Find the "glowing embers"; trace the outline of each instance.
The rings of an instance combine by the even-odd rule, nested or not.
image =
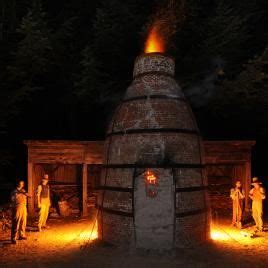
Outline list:
[[[146,195],[149,197],[153,198],[157,196],[158,192],[158,179],[155,173],[149,170],[148,169],[145,173],[145,187]]]
[[[161,34],[157,26],[153,26],[149,32],[145,45],[145,53],[155,53],[157,52],[161,53],[165,52],[165,43],[164,39]]]

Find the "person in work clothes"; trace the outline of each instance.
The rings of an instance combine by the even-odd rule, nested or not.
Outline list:
[[[252,184],[254,188],[251,189],[249,193],[249,196],[252,200],[252,215],[256,225],[256,231],[263,231],[263,218],[262,220],[263,214],[263,201],[265,198],[265,190],[262,186],[262,184],[257,177],[254,177],[252,180]]]
[[[230,196],[233,202],[233,214],[232,225],[238,227],[238,228],[242,228],[242,223],[243,205],[243,201],[245,197],[245,194],[240,181],[237,181],[234,188],[231,189]]]
[[[49,212],[50,204],[51,206],[50,197],[50,191],[48,183],[48,176],[49,175],[45,174],[40,185],[38,186],[37,191],[37,198],[39,211],[38,230],[41,231],[43,227],[44,228],[48,228],[48,226],[46,224]]]
[[[19,181],[15,190],[11,193],[12,217],[11,239],[11,240],[14,245],[18,239],[22,240],[26,240],[26,235],[25,230],[26,232],[27,216],[27,197],[31,196],[25,191],[24,186],[24,181]]]

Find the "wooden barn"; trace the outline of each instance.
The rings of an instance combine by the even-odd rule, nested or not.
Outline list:
[[[97,192],[101,174],[101,169],[103,158],[103,141],[69,141],[47,140],[29,140],[24,142],[28,148],[28,189],[34,198],[29,199],[28,209],[32,216],[36,210],[36,202],[35,191],[44,174],[49,174],[52,196],[52,203],[55,208],[60,200],[68,201],[71,210],[84,216],[88,215],[88,207],[93,206],[97,196]],[[256,143],[253,141],[204,141],[205,155],[205,162],[208,179],[210,196],[212,201],[212,209],[217,210],[223,210],[227,208],[231,209],[231,201],[229,197],[229,192],[236,179],[240,179],[245,190],[247,197],[250,188],[251,172],[251,154],[252,148]],[[249,210],[249,199],[246,198],[245,203],[246,209]]]
[[[252,148],[255,144],[255,141],[204,141],[205,157],[205,161],[209,187],[209,191],[211,200],[211,206],[213,210],[227,210],[231,209],[232,203],[229,196],[230,192],[230,188],[234,185],[236,180],[241,180],[246,195],[245,204],[245,209],[248,211],[250,207],[250,201],[248,196],[251,185],[251,164]]]
[[[33,215],[37,207],[35,193],[36,189],[44,174],[48,174],[52,195],[52,204],[56,206],[58,201],[62,200],[66,200],[71,204],[73,211],[79,210],[83,216],[87,215],[89,200],[96,198],[96,194],[95,190],[97,186],[100,176],[102,160],[103,146],[103,142],[98,142],[90,141],[86,142],[80,141],[65,141],[47,140],[45,141],[31,140],[24,143],[28,146],[28,190],[35,198],[30,198],[28,206],[29,212],[32,216]]]

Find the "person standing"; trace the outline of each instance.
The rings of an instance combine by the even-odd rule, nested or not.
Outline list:
[[[245,194],[240,181],[236,181],[235,188],[232,188],[230,194],[230,196],[233,202],[233,214],[232,225],[238,227],[238,228],[242,228],[242,224],[243,206],[243,201],[245,197]]]
[[[263,201],[265,198],[265,190],[262,186],[262,184],[257,177],[254,177],[252,180],[252,184],[254,188],[251,189],[249,193],[249,196],[252,200],[252,215],[255,222],[256,227],[256,231],[263,231]]]
[[[48,174],[45,174],[40,185],[38,186],[37,191],[37,197],[39,212],[38,226],[38,230],[41,231],[43,227],[44,228],[48,228],[48,226],[46,224],[48,218],[49,210],[51,204],[50,199],[50,189],[48,183]]]
[[[12,214],[12,218],[11,237],[11,241],[14,245],[18,239],[21,240],[26,240],[26,235],[27,213],[27,197],[31,197],[30,196],[26,191],[24,188],[24,181],[20,180],[17,185],[16,189],[12,192],[11,196]]]

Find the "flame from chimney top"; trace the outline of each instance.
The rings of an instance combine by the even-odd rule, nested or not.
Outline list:
[[[169,0],[167,5],[160,7],[151,17],[149,21],[147,26],[148,32],[147,38],[145,44],[144,52],[147,53],[158,53],[156,52],[162,53],[167,51],[172,45],[172,40],[177,30],[178,26],[182,24],[182,23],[185,18],[185,0],[180,1],[180,4],[174,0]]]
[[[165,51],[165,43],[164,39],[161,34],[157,26],[153,26],[149,32],[145,45],[145,53],[166,52]]]

